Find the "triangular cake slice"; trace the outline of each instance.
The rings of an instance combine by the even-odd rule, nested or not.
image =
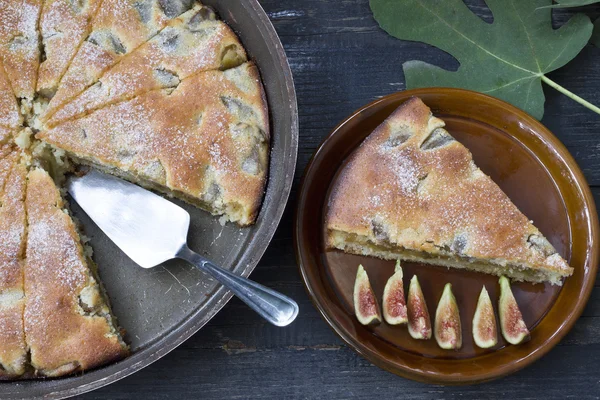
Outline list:
[[[27,344],[30,350],[31,364],[37,375],[52,377],[89,369],[127,356],[128,348],[123,341],[114,321],[108,305],[103,297],[101,289],[91,269],[92,264],[83,247],[74,222],[66,211],[59,190],[48,173],[41,169],[33,169],[28,175],[26,202],[28,229],[25,270],[25,289],[26,301],[24,317],[24,325]]]
[[[59,82],[82,42],[90,32],[91,26],[90,21],[96,13],[102,0],[75,1],[71,0],[46,0],[44,4],[40,19],[39,28],[44,54],[43,60],[39,67],[37,90],[42,96],[49,98],[55,93]]]
[[[124,57],[164,28],[169,20],[180,15],[192,6],[193,2],[189,0],[104,0],[93,19],[90,33],[80,46],[62,79],[55,94],[50,101],[40,121],[45,122],[64,105],[87,88],[94,84],[103,73],[118,62]]]
[[[14,148],[11,152],[0,161],[0,379],[8,379],[17,377],[25,373],[27,357],[27,349],[23,327],[24,296],[23,273],[23,261],[25,250],[26,224],[25,202],[26,178],[27,173],[25,164],[21,159],[19,150]]]
[[[25,107],[25,112],[28,112],[34,97],[40,56],[38,30],[38,21],[43,2],[42,0],[0,0],[0,56],[15,96],[21,100]]]
[[[472,270],[497,275],[505,275],[519,281],[561,283],[561,279],[571,275],[573,270],[542,234],[495,183],[476,166],[468,149],[454,139],[444,128],[444,122],[433,116],[428,107],[418,98],[411,98],[390,115],[361,145],[352,155],[336,181],[332,190],[326,221],[328,246],[356,254],[374,256],[386,259],[399,259]]]
[[[39,132],[38,138],[64,150],[74,160],[126,178],[143,186],[168,193],[242,225],[252,224],[257,216],[263,195],[268,170],[269,126],[265,97],[256,66],[249,62],[236,68],[201,72],[184,79],[176,88],[155,90],[135,98],[100,109],[80,119],[70,120],[51,129]]]
[[[55,113],[45,125],[54,126],[61,122],[90,112],[108,105],[132,98],[154,89],[177,87],[180,81],[197,72],[207,70],[223,70],[238,66],[247,60],[245,52],[232,30],[223,22],[217,20],[214,12],[208,7],[197,4],[190,10],[170,21],[164,29],[151,39],[126,56],[117,64],[105,73],[97,82]]]

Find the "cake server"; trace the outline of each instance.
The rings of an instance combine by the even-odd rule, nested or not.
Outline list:
[[[173,258],[179,258],[187,261],[212,276],[268,321],[277,326],[286,326],[296,318],[299,309],[296,302],[284,295],[220,267],[190,249],[187,244],[187,236],[190,220],[189,214],[182,208],[160,196],[138,186],[115,177],[92,170],[83,176],[70,178],[66,186],[71,196],[117,246],[136,263],[144,268],[151,268]]]

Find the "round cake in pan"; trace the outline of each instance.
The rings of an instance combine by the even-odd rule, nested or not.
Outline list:
[[[0,0],[0,205],[0,379],[54,377],[92,368],[127,356],[129,350],[100,281],[85,238],[67,208],[60,189],[64,175],[83,163],[183,200],[220,217],[221,221],[245,226],[254,224],[263,198],[268,171],[270,137],[267,104],[257,67],[250,60],[234,32],[207,6],[191,0],[113,0],[78,2],[66,0]]]

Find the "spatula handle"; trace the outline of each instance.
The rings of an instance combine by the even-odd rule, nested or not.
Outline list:
[[[265,319],[276,326],[287,326],[297,317],[299,309],[296,302],[284,295],[248,279],[239,276],[219,267],[195,252],[185,246],[178,252],[177,257],[185,260],[191,263],[201,270],[211,275],[218,281],[233,292],[234,294]]]

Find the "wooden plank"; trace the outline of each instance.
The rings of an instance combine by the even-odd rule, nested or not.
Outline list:
[[[532,366],[511,376],[486,384],[467,387],[447,387],[423,384],[398,377],[380,369],[344,347],[281,348],[270,350],[247,350],[233,353],[218,349],[199,349],[185,344],[177,351],[167,356],[161,361],[118,383],[86,395],[86,399],[199,399],[257,399],[262,398],[285,399],[433,399],[460,398],[495,399],[499,398],[516,399],[538,398],[542,393],[545,398],[564,398],[595,399],[600,390],[600,381],[591,377],[596,362],[588,354],[600,352],[600,345],[572,346],[559,347]]]

